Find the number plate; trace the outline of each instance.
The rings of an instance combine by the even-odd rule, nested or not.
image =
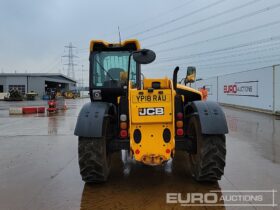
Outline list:
[[[154,103],[158,102],[160,103],[165,102],[169,102],[170,100],[170,95],[160,94],[156,95],[141,95],[133,96],[133,102],[136,103]]]

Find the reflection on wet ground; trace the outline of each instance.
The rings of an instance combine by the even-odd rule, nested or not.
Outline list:
[[[236,110],[227,108],[226,111],[226,115],[230,131],[230,136],[237,138],[249,144],[255,148],[257,152],[264,156],[263,157],[272,161],[279,164],[280,162],[280,121],[279,116],[273,116],[265,114],[259,113]]]
[[[194,181],[193,181],[188,168],[187,155],[179,152],[173,162],[164,166],[158,167],[154,167],[138,164],[130,160],[127,163],[127,159],[123,162],[120,154],[114,154],[112,168],[112,173],[109,180],[106,184],[86,184],[84,187],[81,202],[81,209],[109,209],[136,209],[181,209],[182,207],[178,204],[166,204],[166,193],[180,193],[185,196],[189,192],[208,192],[211,190],[220,190],[219,184],[200,184]],[[215,209],[224,209],[224,207],[215,207]],[[192,208],[196,210],[201,208]]]
[[[274,189],[280,191],[280,181],[279,177],[280,171],[280,128],[279,119],[269,115],[228,108],[224,108],[231,132],[227,136],[227,163],[224,178],[217,184],[197,183],[192,178],[189,170],[187,153],[177,152],[175,160],[168,162],[165,166],[155,167],[144,166],[136,163],[127,156],[126,152],[115,153],[112,158],[111,174],[107,183],[103,184],[84,184],[81,180],[79,173],[77,155],[77,139],[73,134],[76,119],[80,108],[87,100],[67,100],[69,110],[49,117],[45,115],[13,116],[8,115],[8,107],[16,105],[11,102],[0,102],[0,209],[101,209],[272,209],[272,207],[224,207],[222,202],[220,207],[183,207],[178,204],[166,204],[166,193],[180,193],[184,195],[190,192],[201,192],[206,193],[212,190],[269,190]],[[279,194],[276,194],[276,203],[280,203]]]

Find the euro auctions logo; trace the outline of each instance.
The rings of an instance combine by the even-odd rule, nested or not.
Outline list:
[[[275,195],[278,191],[273,189],[274,190],[239,190],[241,191],[233,190],[212,190],[206,193],[202,193],[198,192],[194,193],[184,193],[186,194],[178,193],[166,193],[166,204],[178,204],[181,206],[219,206],[250,207],[254,206],[265,207],[275,207],[279,205],[275,203]]]
[[[237,92],[237,85],[224,85],[224,93],[231,93],[236,94]]]
[[[258,85],[259,81],[246,81],[244,82],[235,82],[232,84],[228,84],[224,85],[224,90],[223,90],[225,94],[235,96],[245,96],[258,97]]]

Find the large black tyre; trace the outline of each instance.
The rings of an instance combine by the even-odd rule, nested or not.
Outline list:
[[[89,138],[79,137],[78,153],[79,157],[79,161],[80,173],[84,182],[91,182],[98,183],[107,181],[108,176],[110,171],[110,156],[107,152],[106,145],[106,139],[104,138]]]
[[[91,183],[97,183],[106,182],[110,171],[111,156],[107,149],[107,145],[109,141],[108,135],[109,131],[109,121],[105,120],[103,128],[104,128],[103,133],[103,138],[93,138],[79,137],[78,150],[80,173],[84,182]]]
[[[192,116],[189,121],[189,126],[188,133],[193,142],[194,152],[190,154],[190,163],[192,175],[196,181],[200,181],[215,182],[221,179],[221,178],[224,173],[226,154],[226,150],[225,135],[203,135],[201,132],[201,127],[200,122],[197,116]]]

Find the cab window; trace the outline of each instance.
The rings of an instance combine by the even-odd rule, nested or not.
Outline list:
[[[127,82],[128,72],[128,63],[130,52],[127,51],[123,52],[99,52],[92,56],[91,61],[93,65],[92,66],[93,87],[98,88],[103,88],[101,87],[107,88],[122,87]],[[131,57],[130,78],[132,84],[136,84],[136,62]]]

